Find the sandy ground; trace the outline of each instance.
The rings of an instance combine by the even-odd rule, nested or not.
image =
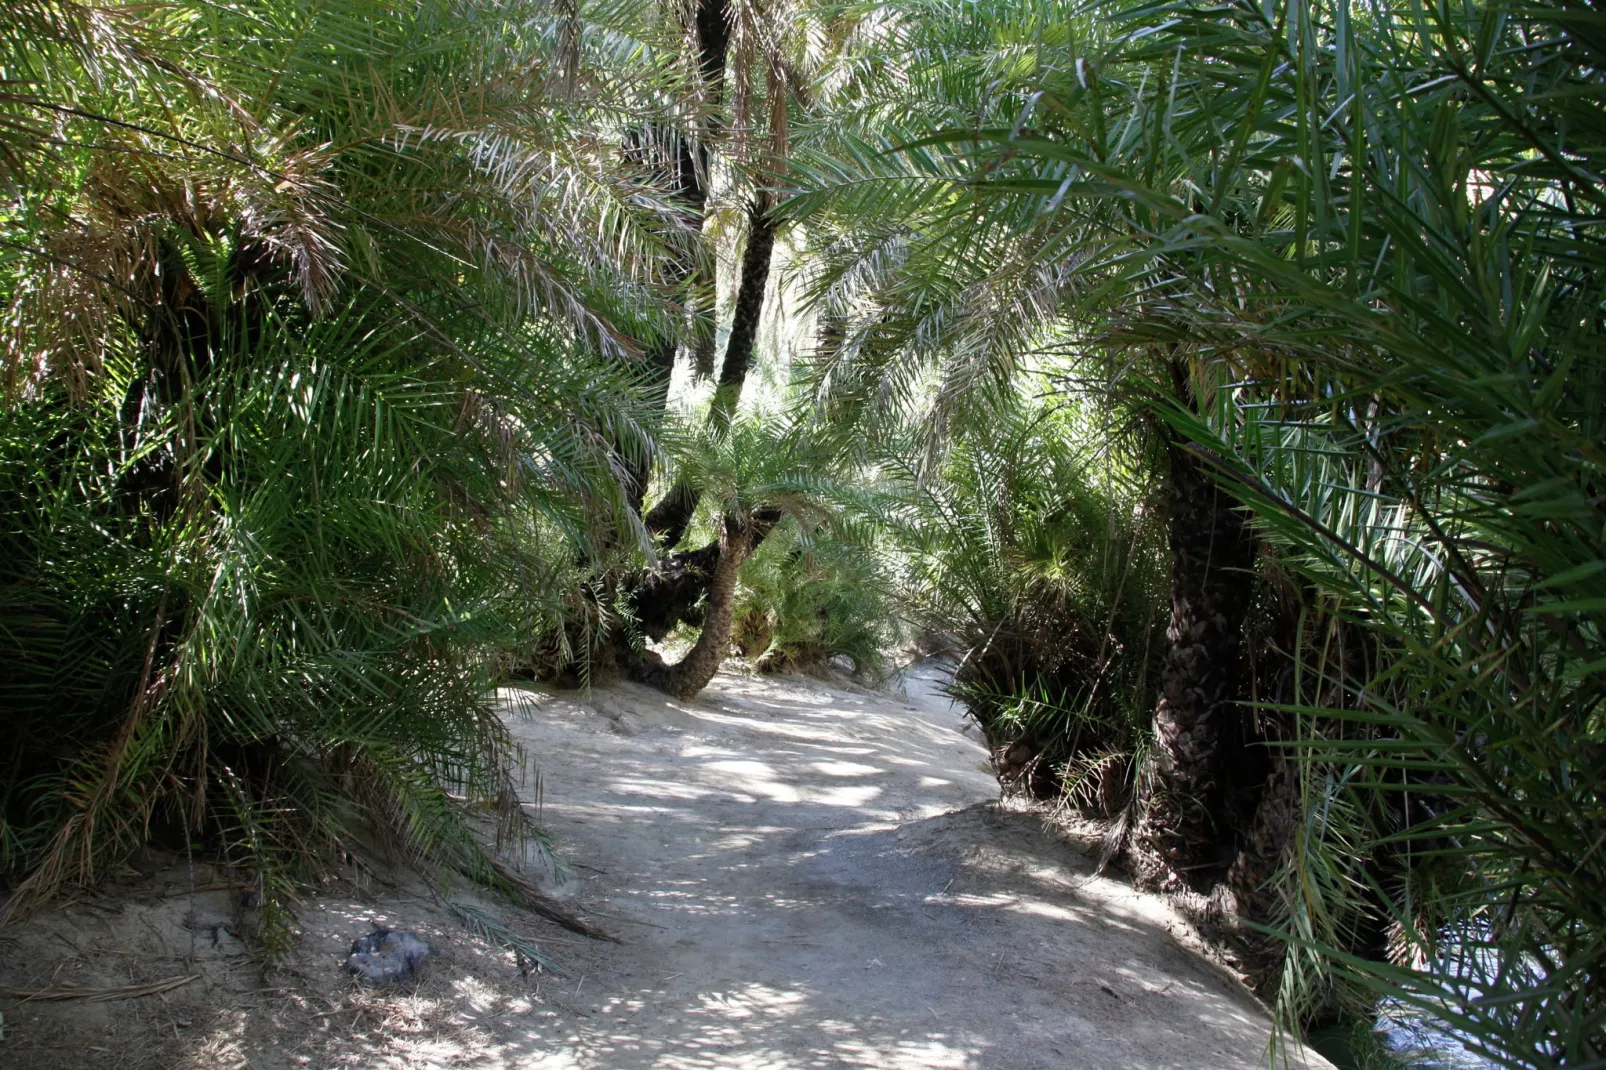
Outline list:
[[[97,1003],[1,1000],[0,1067],[458,1067],[541,1070],[876,1068],[1055,1068],[1249,1068],[1264,1064],[1270,1025],[1262,1008],[1228,975],[1188,948],[1188,928],[1163,901],[1094,874],[1085,853],[1036,814],[998,805],[985,752],[926,672],[907,677],[902,695],[796,679],[721,675],[697,702],[681,703],[629,684],[583,695],[538,695],[536,712],[510,716],[513,731],[542,775],[540,815],[571,871],[545,883],[622,942],[591,942],[462,888],[433,890],[399,869],[337,882],[298,907],[299,946],[285,968],[264,979],[233,930],[238,895],[207,873],[158,861],[106,895],[83,896],[0,935],[0,988],[125,985],[193,976],[169,992]],[[399,991],[358,990],[338,969],[345,946],[373,924],[417,929],[440,950],[423,981]],[[511,951],[464,931],[448,900],[493,917],[538,946],[566,974],[520,973]]]

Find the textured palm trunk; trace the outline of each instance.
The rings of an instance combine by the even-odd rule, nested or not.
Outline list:
[[[1237,916],[1262,926],[1275,924],[1283,904],[1282,891],[1275,880],[1286,858],[1286,852],[1305,813],[1297,765],[1279,753],[1271,756],[1270,770],[1264,781],[1257,810],[1242,837],[1236,857],[1224,879],[1233,896]],[[1236,949],[1238,967],[1258,995],[1270,1002],[1276,999],[1285,949],[1281,941],[1268,934],[1247,928],[1240,931]]]
[[[1255,649],[1253,655],[1261,682],[1254,698],[1275,705],[1295,704],[1338,709],[1356,701],[1351,688],[1342,682],[1368,679],[1373,662],[1372,639],[1354,623],[1322,621],[1314,589],[1288,587],[1271,625],[1278,640]],[[1303,777],[1308,768],[1281,747],[1267,747],[1267,769],[1253,815],[1246,818],[1236,857],[1224,880],[1239,918],[1259,926],[1275,926],[1284,919],[1290,893],[1301,894],[1279,881],[1307,812]],[[1372,908],[1356,917],[1340,937],[1343,951],[1374,962],[1387,962],[1389,912],[1375,890],[1395,886],[1402,862],[1393,845],[1372,846],[1364,859],[1369,883],[1355,891]],[[1271,1002],[1278,993],[1286,952],[1284,941],[1254,926],[1238,926],[1232,939],[1236,966],[1259,996]],[[1307,1029],[1339,1024],[1354,1011],[1338,991],[1308,1011]],[[1397,832],[1420,822],[1426,815],[1413,812],[1409,803],[1422,800],[1423,792],[1399,792],[1394,810],[1372,816]],[[1260,731],[1270,741],[1288,741],[1296,738],[1296,727],[1287,716],[1274,713],[1262,717]],[[1299,632],[1302,616],[1310,630],[1307,650],[1290,652],[1290,638]],[[1294,672],[1300,657],[1309,657],[1302,675]],[[1329,727],[1343,733],[1357,730],[1340,722]],[[1296,692],[1296,681],[1317,692]]]
[[[770,213],[771,197],[762,191],[750,205],[748,234],[741,265],[741,274],[731,328],[718,380],[710,418],[716,427],[728,426],[741,392],[754,355],[769,277],[776,235],[775,221]]]
[[[1169,450],[1170,549],[1172,554],[1171,613],[1161,677],[1161,693],[1154,720],[1154,750],[1147,776],[1147,800],[1136,831],[1136,869],[1150,883],[1206,888],[1224,876],[1233,860],[1242,788],[1259,788],[1265,773],[1259,750],[1249,753],[1253,734],[1249,709],[1240,702],[1244,651],[1244,626],[1252,592],[1255,543],[1245,517],[1192,454],[1175,442]]]
[[[712,112],[722,97],[733,20],[728,0],[699,0],[693,12],[702,104],[711,117],[677,138],[665,127],[651,127],[633,150],[659,162],[660,178],[672,184],[676,198],[697,217],[698,233],[707,214],[710,143],[720,127]],[[706,258],[698,253],[698,243],[692,243],[673,256],[667,270],[673,283],[686,286],[688,303],[698,324],[712,308],[713,281],[708,275]],[[654,406],[661,412],[665,406],[683,331],[670,331],[644,342],[644,361],[649,389],[654,392]],[[637,515],[641,514],[651,470],[647,457],[622,458],[627,494]],[[690,337],[696,361],[703,363],[705,349],[712,346],[712,332],[700,328]]]
[[[741,265],[741,273],[732,323],[709,417],[711,425],[720,430],[727,428],[740,396],[754,355],[771,265],[776,234],[774,222],[768,211],[769,197],[760,195],[749,210],[749,231]],[[645,517],[645,527],[665,549],[678,546],[696,510],[699,496],[688,486],[678,479],[659,503]]]
[[[664,690],[682,700],[691,700],[708,684],[718,670],[729,650],[733,627],[735,595],[740,570],[748,555],[751,540],[748,531],[727,520],[723,527],[719,542],[719,558],[709,578],[702,629],[696,642],[679,663],[668,667],[661,685]]]
[[[704,611],[703,627],[695,644],[680,662],[670,668],[663,689],[681,700],[691,700],[710,682],[728,653],[733,630],[735,594],[740,570],[748,555],[750,542],[748,533],[727,521],[721,534],[719,560],[710,578]]]

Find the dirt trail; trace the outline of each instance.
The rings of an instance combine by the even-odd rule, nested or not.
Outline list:
[[[799,1070],[832,1067],[989,1070],[1246,1069],[1262,1065],[1270,1027],[1264,1012],[1234,980],[1177,942],[1185,928],[1163,901],[1094,875],[1089,860],[1032,814],[998,806],[984,751],[926,673],[907,679],[907,698],[810,681],[721,675],[697,702],[682,703],[628,684],[583,695],[507,693],[510,709],[536,699],[537,711],[509,722],[543,777],[542,820],[572,871],[551,889],[623,939],[618,945],[585,940],[465,888],[432,890],[403,868],[349,876],[296,906],[298,945],[286,967],[262,979],[240,934],[243,894],[201,869],[154,860],[109,894],[80,897],[0,935],[0,987],[115,986],[191,977],[183,986],[155,995],[94,1004],[0,1001],[0,1066],[28,1067],[472,1068],[476,1070]],[[358,990],[338,967],[352,939],[374,925],[418,930],[440,950],[422,982],[402,990]],[[507,948],[468,933],[447,900],[516,929],[567,972],[522,975]]]
[[[814,682],[723,676],[694,703],[677,703],[633,686],[599,692],[588,703],[559,697],[514,732],[546,765],[545,819],[563,854],[586,867],[571,888],[578,899],[610,914],[627,943],[600,956],[575,999],[590,1013],[566,1038],[534,1037],[510,1065],[553,1068],[698,1067],[1072,1068],[1253,1067],[1262,1063],[1270,1027],[1264,1013],[1243,988],[1172,938],[1183,926],[1162,901],[1094,874],[1086,856],[1046,832],[1038,816],[986,805],[998,795],[985,754],[928,672],[906,678],[907,699],[835,689]]]

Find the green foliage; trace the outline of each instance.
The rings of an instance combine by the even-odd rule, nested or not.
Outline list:
[[[1441,9],[1430,21],[1415,9],[1371,9],[1364,23],[1339,6],[1192,15],[1142,46],[1172,65],[1169,41],[1191,52],[1165,112],[1178,186],[1138,186],[1129,175],[1106,180],[1148,200],[1144,210],[1172,225],[1144,253],[1177,273],[1133,310],[1160,337],[1190,337],[1219,379],[1213,407],[1171,415],[1257,514],[1268,538],[1313,589],[1310,642],[1294,646],[1304,676],[1286,710],[1301,719],[1294,750],[1306,767],[1309,825],[1285,873],[1291,958],[1319,951],[1371,989],[1423,1007],[1463,1029],[1483,1051],[1509,1065],[1591,1065],[1606,1057],[1606,995],[1601,986],[1606,875],[1597,846],[1606,834],[1600,801],[1602,669],[1600,459],[1602,391],[1598,147],[1601,101],[1594,28],[1569,7]],[[1367,912],[1381,912],[1394,940],[1387,962],[1349,954],[1334,931]],[[1338,658],[1327,635],[1350,623],[1370,639],[1362,658]],[[1235,162],[1211,175],[1202,168],[1208,150]]]
[[[886,658],[898,639],[894,595],[889,584],[885,563],[854,541],[848,541],[826,529],[809,529],[799,522],[787,522],[774,531],[743,568],[737,597],[735,641],[739,652],[763,671],[818,668],[837,655],[851,660],[854,674],[873,679],[883,678],[888,670]]]
[[[1442,1065],[1432,1051],[1398,1051],[1392,1048],[1371,1022],[1358,1022],[1348,1025],[1333,1026],[1313,1032],[1309,1039],[1312,1047],[1341,1070],[1437,1070]]]
[[[1128,795],[1153,709],[1168,590],[1159,442],[1191,452],[1254,516],[1263,547],[1252,651],[1262,725],[1292,765],[1297,805],[1275,882],[1284,1019],[1379,994],[1438,1014],[1507,1066],[1606,1065],[1606,718],[1606,524],[1603,520],[1606,47],[1598,11],[1576,1],[1439,3],[892,1],[815,13],[735,5],[730,123],[677,47],[678,22],[619,5],[168,0],[147,6],[23,0],[0,26],[0,299],[0,699],[6,706],[0,868],[27,881],[14,906],[100,872],[139,843],[207,835],[260,876],[266,935],[279,932],[286,885],[366,824],[387,829],[420,857],[493,880],[461,800],[491,801],[515,821],[508,744],[487,696],[500,668],[531,637],[602,629],[612,576],[645,556],[643,528],[617,473],[645,472],[674,434],[629,369],[634,340],[676,334],[700,231],[625,130],[728,135],[746,183],[788,182],[799,192],[784,209],[822,327],[802,388],[808,419],[741,418],[672,449],[708,530],[732,517],[770,532],[743,581],[739,634],[753,657],[797,663],[841,653],[872,669],[887,635],[889,573],[912,622],[963,652],[957,684],[1015,770],[1113,812]],[[788,127],[801,71],[813,78],[806,124]],[[761,104],[770,128],[761,154],[748,151]]]
[[[1035,348],[1073,352],[1086,376],[1165,419],[1253,512],[1275,564],[1295,578],[1296,621],[1270,639],[1293,672],[1266,690],[1269,719],[1286,719],[1302,809],[1277,883],[1287,944],[1281,1007],[1292,1022],[1322,1000],[1334,974],[1450,1021],[1506,1066],[1601,1065],[1606,1058],[1606,996],[1601,988],[1606,817],[1600,806],[1603,655],[1602,395],[1602,43],[1598,10],[1567,0],[1539,4],[1111,3],[1092,4],[991,96],[939,73],[951,57],[938,53],[922,73],[890,72],[964,115],[814,167],[797,210],[845,224],[816,290],[842,320],[841,339],[818,361],[815,395],[851,418],[886,400],[907,408],[934,369],[940,403],[1000,390]],[[988,54],[987,33],[953,28],[953,51],[970,59]],[[1356,937],[1377,925],[1388,931],[1386,953]],[[932,406],[939,434],[964,405]],[[932,7],[910,4],[890,40]]]
[[[540,74],[553,49],[515,5],[466,19],[450,3],[80,5],[44,0],[23,4],[0,33],[0,63],[15,91],[0,102],[0,167],[8,189],[0,267],[6,317],[0,443],[0,700],[6,708],[0,870],[25,879],[7,910],[24,909],[65,882],[91,881],[141,843],[206,840],[259,875],[265,941],[281,931],[288,885],[377,829],[426,862],[496,883],[463,798],[501,810],[503,830],[526,831],[511,784],[514,759],[491,692],[503,649],[560,618],[559,578],[594,530],[619,525],[624,502],[603,437],[625,454],[647,451],[631,377],[613,360],[622,334],[661,315],[652,292],[656,260],[678,217],[628,168],[598,169],[596,143],[578,134],[606,126],[622,102],[598,97],[557,107]]]
[[[1144,497],[1148,461],[1141,435],[1106,437],[1118,425],[1071,398],[1043,402],[1018,398],[994,412],[990,424],[956,433],[936,474],[923,480],[909,467],[898,473],[910,503],[892,524],[906,563],[903,581],[916,625],[949,643],[961,657],[954,686],[1002,755],[1006,773],[1044,794],[1071,793],[1110,810],[1125,802],[1136,753],[1142,748],[1153,707],[1156,658],[1162,653],[1165,616],[1164,525]]]
[[[567,975],[545,956],[538,946],[489,914],[474,905],[454,900],[447,900],[446,907],[466,928],[491,944],[512,951],[521,974],[527,974],[529,966],[561,977]]]
[[[732,516],[763,531],[763,541],[743,565],[734,610],[734,640],[738,651],[762,670],[817,669],[836,654],[851,659],[855,672],[874,679],[885,675],[885,655],[898,637],[886,562],[869,548],[876,536],[874,517],[878,495],[866,489],[863,468],[836,450],[808,424],[761,410],[743,414],[728,426],[711,425],[693,433],[674,455],[678,464],[664,481],[678,481],[698,496],[699,510],[690,535],[697,541],[716,539],[719,523]]]
[[[817,524],[831,522],[840,515],[840,505],[854,496],[853,486],[839,478],[847,473],[824,441],[811,434],[808,427],[769,413],[746,413],[724,426],[714,422],[688,435],[680,449],[675,473],[697,494],[700,507],[698,518],[703,532],[712,532],[720,518],[731,516],[747,519],[766,512],[790,514]]]

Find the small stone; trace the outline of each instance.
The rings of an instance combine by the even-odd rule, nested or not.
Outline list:
[[[416,934],[406,931],[381,929],[354,940],[344,968],[366,984],[383,985],[408,980],[415,977],[432,952],[430,945]]]

